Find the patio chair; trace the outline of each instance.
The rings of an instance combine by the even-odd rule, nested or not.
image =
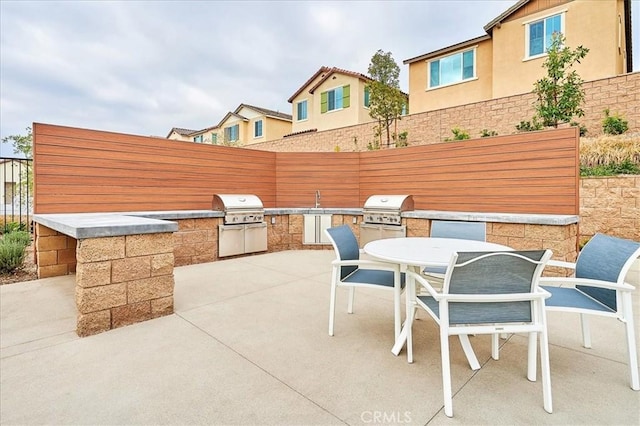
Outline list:
[[[401,327],[401,294],[405,287],[405,274],[400,272],[400,268],[398,264],[379,262],[360,258],[361,251],[356,238],[348,224],[326,229],[325,233],[330,239],[336,254],[336,258],[332,263],[329,328],[329,335],[334,336],[334,328],[336,293],[337,287],[349,287],[348,308],[348,313],[352,314],[356,287],[378,288],[394,292],[394,326],[395,338],[399,335]]]
[[[575,264],[566,262],[554,261],[549,262],[549,266],[559,266],[575,270],[574,277],[544,277],[541,281],[544,289],[551,293],[551,297],[547,300],[546,309],[550,311],[566,311],[580,314],[583,344],[584,348],[591,348],[591,339],[588,320],[590,314],[618,319],[626,328],[627,361],[629,366],[630,386],[632,390],[640,390],[637,353],[634,328],[634,319],[632,309],[632,292],[636,288],[625,282],[625,278],[634,261],[640,256],[640,243],[598,233],[583,247]]]
[[[482,222],[445,221],[435,220],[431,222],[430,237],[464,239],[482,241],[486,241],[486,224]],[[444,275],[446,271],[446,267],[427,267],[422,271],[427,277],[432,285],[436,283],[442,284],[444,279]]]
[[[406,278],[415,280],[429,295],[417,295],[409,285],[409,298],[416,307],[424,309],[439,325],[445,415],[453,417],[451,371],[449,348],[449,335],[466,336],[473,334],[519,333],[524,332],[529,333],[527,378],[531,381],[536,381],[536,363],[537,339],[539,335],[544,408],[547,412],[552,413],[552,402],[545,307],[544,299],[550,295],[538,287],[539,279],[546,263],[553,253],[549,250],[534,251],[492,252],[461,252],[453,254],[445,278],[442,290],[437,292],[422,275],[409,271]],[[412,338],[412,328],[415,310],[408,306],[407,313],[407,354],[410,363],[413,357]]]

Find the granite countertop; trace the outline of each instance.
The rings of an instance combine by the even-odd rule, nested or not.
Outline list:
[[[58,214],[36,214],[32,217],[34,221],[66,235],[78,239],[166,232],[174,232],[178,230],[178,224],[172,220],[200,218],[219,218],[224,216],[224,212],[211,210],[181,210],[177,211],[128,212],[116,213],[80,213]],[[423,210],[415,210],[401,213],[404,218],[450,220],[551,225],[561,226],[579,222],[579,217],[575,215],[556,215],[522,214],[463,212],[454,212]],[[265,208],[265,216],[296,214],[323,214],[362,215],[362,208]]]

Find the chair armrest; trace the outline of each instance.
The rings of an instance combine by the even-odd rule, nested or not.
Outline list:
[[[396,272],[400,272],[400,267],[398,264],[383,262],[379,262],[371,260],[338,260],[336,259],[331,262],[333,266],[370,266],[376,269],[386,270]]]
[[[413,277],[413,279],[433,297],[437,300],[441,299],[442,294],[436,291],[431,285],[424,277],[423,275],[416,273],[412,271],[406,271],[407,277]]]
[[[541,277],[539,281],[539,285],[551,285],[558,286],[566,284],[570,284],[573,286],[580,285],[623,291],[634,291],[635,287],[626,283],[620,284],[612,282],[583,278],[567,277]]]
[[[547,262],[546,266],[561,267],[561,268],[574,269],[575,271],[576,265],[577,264],[570,262],[563,261],[551,259]]]

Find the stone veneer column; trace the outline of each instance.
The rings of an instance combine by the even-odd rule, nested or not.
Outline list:
[[[76,302],[78,310],[77,331],[78,336],[86,336],[173,313],[174,276],[173,233],[161,233],[82,239],[78,240],[76,251],[77,262],[76,271]]]

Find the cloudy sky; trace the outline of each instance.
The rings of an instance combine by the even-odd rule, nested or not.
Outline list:
[[[37,122],[164,137],[172,127],[199,129],[216,125],[227,112],[244,103],[291,113],[287,100],[320,66],[335,66],[365,74],[372,55],[379,49],[390,51],[401,69],[401,88],[408,92],[407,71],[404,60],[484,34],[483,26],[514,4],[515,0],[340,1],[77,1],[26,1],[0,0],[0,137],[25,133],[25,127]],[[639,2],[634,0],[634,23],[640,22]],[[634,47],[640,44],[637,23],[634,27]],[[1,155],[12,155],[12,148],[3,146]],[[640,54],[634,55],[637,71]]]

